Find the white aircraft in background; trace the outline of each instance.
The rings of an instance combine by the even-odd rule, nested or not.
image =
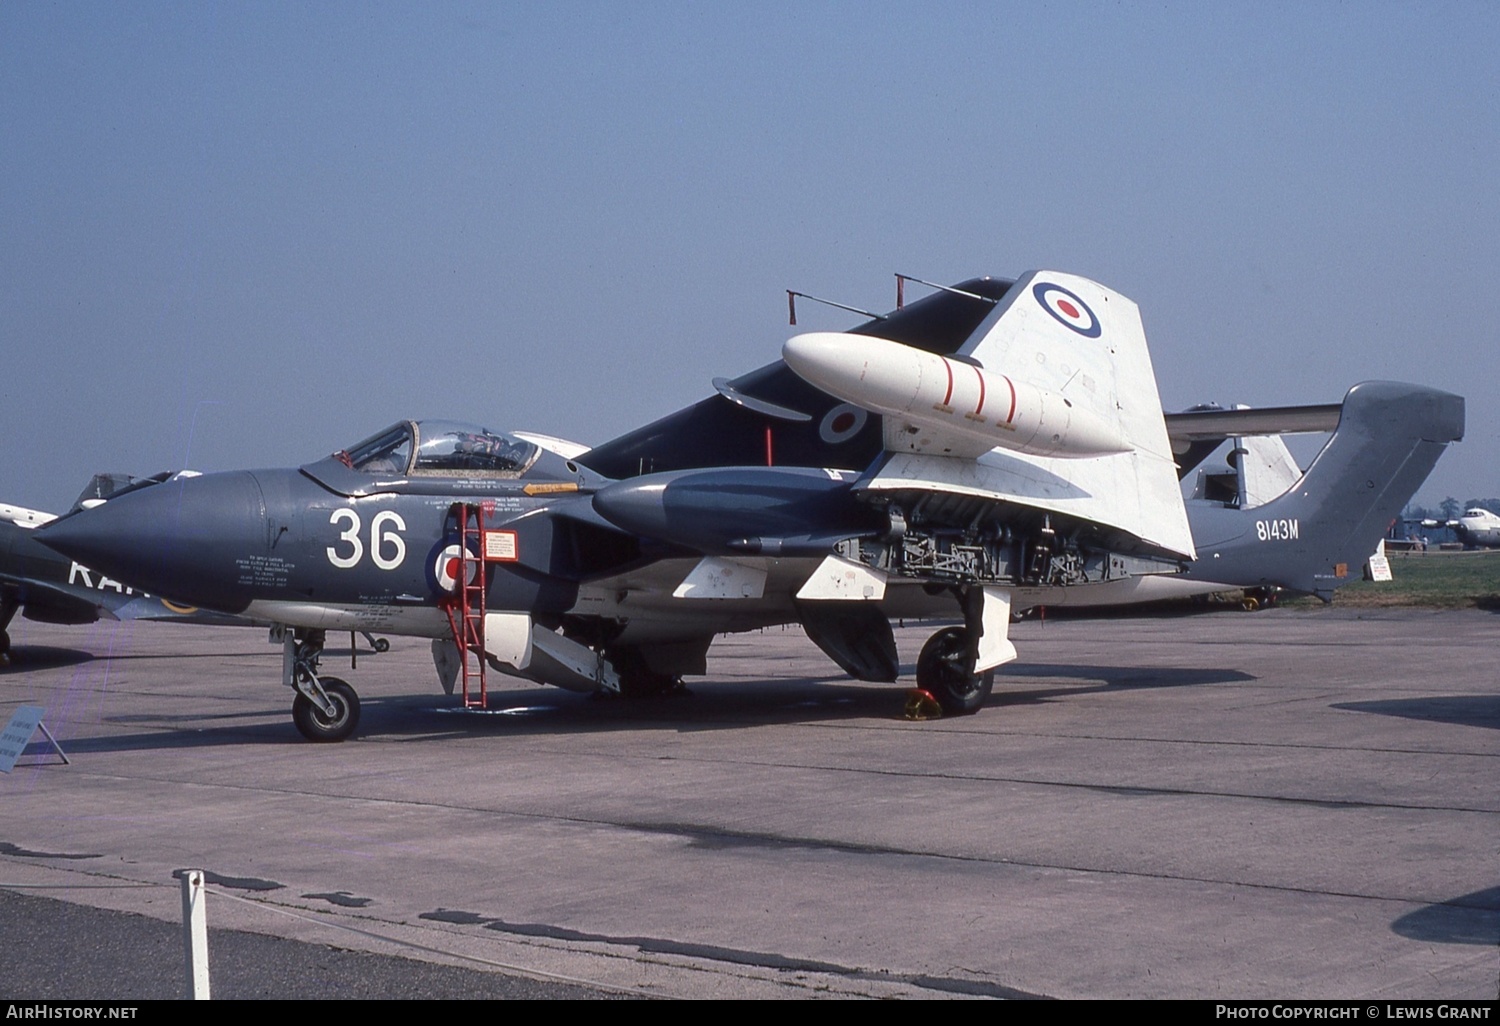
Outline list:
[[[1472,508],[1465,511],[1461,518],[1447,521],[1431,520],[1422,520],[1422,526],[1426,528],[1446,527],[1452,529],[1466,548],[1500,548],[1500,516],[1482,508]]]

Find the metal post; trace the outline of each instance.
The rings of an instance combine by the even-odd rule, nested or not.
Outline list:
[[[202,870],[193,869],[180,871],[182,900],[185,952],[186,980],[186,999],[210,1000],[210,988],[205,901],[206,897],[204,874]]]

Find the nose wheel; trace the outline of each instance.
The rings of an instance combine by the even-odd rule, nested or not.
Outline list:
[[[947,715],[965,715],[977,712],[991,696],[994,680],[993,670],[982,673],[973,673],[975,654],[966,628],[954,626],[938,631],[923,646],[917,662],[917,684],[932,695]]]
[[[336,742],[346,740],[357,728],[360,712],[359,699],[353,687],[339,678],[325,676],[318,679],[324,694],[332,707],[331,711],[319,707],[310,699],[299,692],[293,700],[292,713],[294,723],[300,733],[309,740],[320,742]]]
[[[280,632],[283,649],[283,679],[296,691],[291,711],[294,725],[306,739],[318,742],[340,742],[350,737],[358,726],[360,715],[360,702],[354,689],[345,680],[316,673],[326,634],[321,630],[293,630],[283,627]],[[273,627],[273,639],[278,635]]]

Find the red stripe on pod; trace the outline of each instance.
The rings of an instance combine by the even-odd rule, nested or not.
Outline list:
[[[1016,391],[1013,383],[1007,376],[1003,376],[1010,390],[1010,407],[1006,419],[1007,424],[1012,423],[1016,409]]]
[[[982,412],[985,400],[985,384],[983,372],[976,366],[975,370],[979,383],[979,398],[974,413],[977,418]]]
[[[953,389],[953,374],[951,365],[947,359],[940,357],[944,366],[947,377],[947,390],[943,402],[944,407],[950,405]]]

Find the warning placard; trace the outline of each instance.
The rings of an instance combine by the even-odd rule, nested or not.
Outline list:
[[[518,560],[518,552],[517,535],[516,531],[498,530],[486,530],[484,540],[484,560],[505,562]]]
[[[40,723],[45,709],[38,706],[20,706],[0,734],[0,771],[9,773],[27,745]]]

